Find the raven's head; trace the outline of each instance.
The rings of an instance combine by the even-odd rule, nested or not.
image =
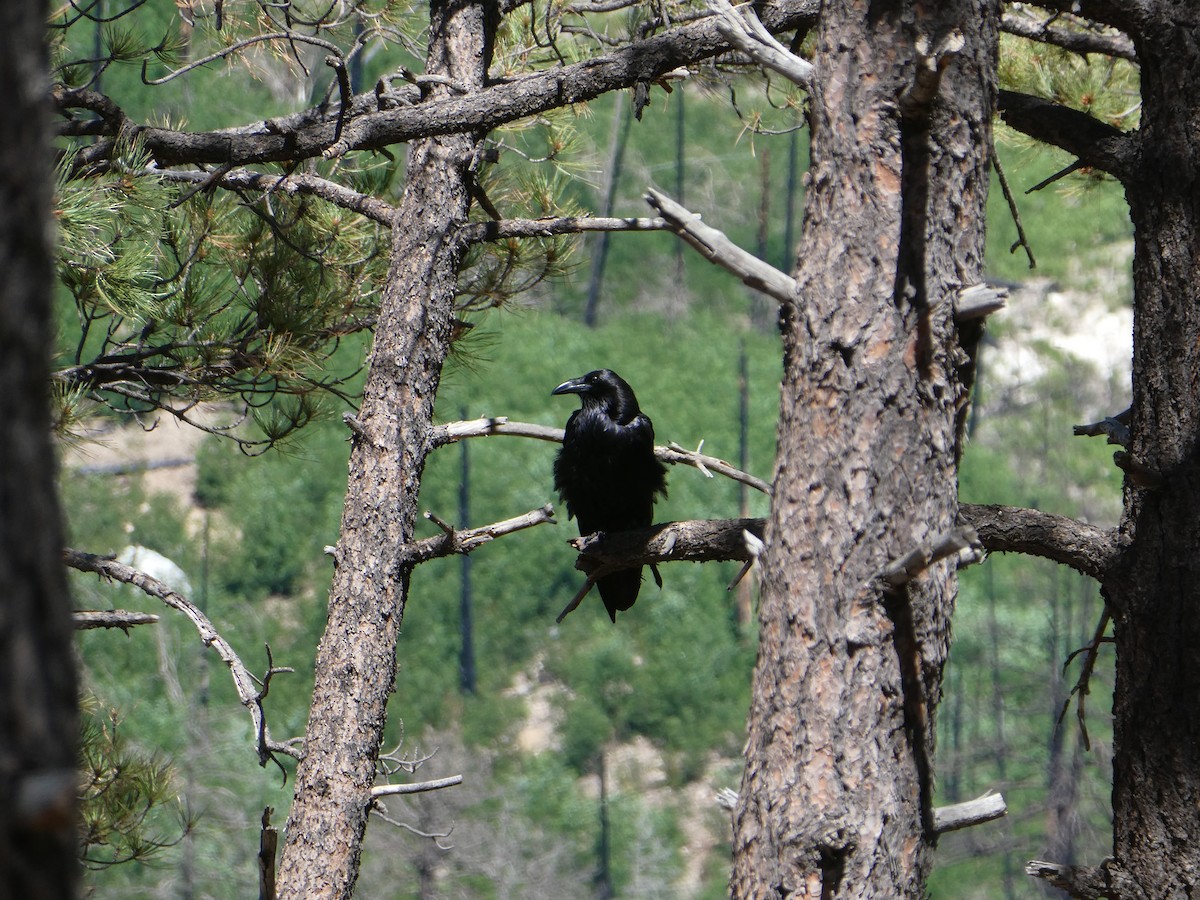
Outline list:
[[[638,415],[640,411],[633,391],[629,384],[614,372],[608,369],[600,369],[563,383],[552,391],[552,395],[571,394],[579,394],[584,408],[603,409],[611,418],[624,425]]]

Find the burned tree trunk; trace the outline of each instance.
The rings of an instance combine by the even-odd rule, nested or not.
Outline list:
[[[1126,480],[1122,538],[1129,542],[1103,593],[1114,614],[1117,661],[1114,709],[1114,857],[1141,892],[1113,895],[1170,898],[1192,896],[1200,886],[1200,720],[1193,711],[1200,690],[1200,515],[1200,257],[1200,148],[1194,139],[1200,128],[1200,106],[1194,93],[1179,86],[1193,83],[1200,68],[1200,46],[1194,8],[1184,3],[1149,4],[1159,14],[1138,24],[1135,33],[1142,70],[1142,117],[1138,136],[1140,163],[1124,178],[1134,229],[1134,342],[1131,458],[1138,466]]]
[[[46,105],[47,61],[42,38],[48,9],[44,3],[14,3],[0,9],[0,76],[10,89],[0,117],[5,138],[0,147],[0,374],[4,387],[0,394],[0,773],[0,896],[36,899],[74,897],[78,884],[76,808],[78,723],[72,623],[61,552],[62,534],[55,484],[49,400],[49,359],[53,332],[51,312],[52,281],[50,137]]]
[[[885,595],[873,579],[889,561],[953,526],[957,508],[957,419],[965,400],[965,357],[952,316],[954,295],[980,278],[995,69],[996,9],[993,3],[959,2],[938,10],[895,2],[869,5],[825,4],[818,27],[812,105],[812,168],[797,266],[797,294],[783,309],[785,365],[774,498],[766,537],[759,657],[754,677],[745,773],[735,815],[733,893],[736,897],[922,896],[935,835],[932,822],[934,722],[956,588],[953,563],[937,563],[910,583]]]

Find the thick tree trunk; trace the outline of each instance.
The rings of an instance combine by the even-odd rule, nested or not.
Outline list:
[[[1200,720],[1194,710],[1200,691],[1200,483],[1200,144],[1200,106],[1193,88],[1200,68],[1200,37],[1194,5],[1185,2],[1146,4],[1152,14],[1135,34],[1141,68],[1143,105],[1138,140],[1142,158],[1125,185],[1135,231],[1132,458],[1162,477],[1160,485],[1140,486],[1127,478],[1121,534],[1128,542],[1119,566],[1105,582],[1105,595],[1114,614],[1117,657],[1114,738],[1114,857],[1129,877],[1123,896],[1177,898],[1194,896],[1200,885]]]
[[[50,140],[46,105],[47,63],[43,42],[48,7],[39,3],[5,3],[0,10],[0,82],[8,87],[0,117],[0,257],[0,503],[0,897],[37,899],[74,897],[78,882],[76,813],[78,724],[71,613],[61,556],[62,536],[56,493],[48,395],[52,281]]]
[[[318,650],[314,694],[280,871],[280,898],[346,898],[355,883],[389,697],[394,687],[397,642],[411,569],[399,566],[397,550],[413,536],[420,480],[429,448],[434,399],[449,344],[461,249],[455,233],[467,218],[471,172],[478,135],[454,135],[415,142],[410,148],[406,187],[393,230],[389,283],[385,288],[349,465],[349,477],[326,628]],[[473,88],[483,85],[490,53],[495,5],[487,1],[463,3],[433,0],[427,71]]]
[[[930,860],[934,723],[955,589],[952,563],[939,563],[890,596],[880,594],[873,577],[892,559],[953,526],[956,512],[956,417],[964,401],[963,356],[950,314],[955,291],[980,279],[996,37],[994,3],[961,2],[939,9],[895,3],[825,3],[818,28],[812,112],[812,169],[798,263],[798,296],[784,311],[785,366],[774,499],[768,530],[760,615],[760,650],[753,683],[746,770],[735,817],[733,891],[735,897],[921,896]],[[962,31],[966,46],[949,63],[936,96],[914,92],[919,36],[935,46],[952,27]]]

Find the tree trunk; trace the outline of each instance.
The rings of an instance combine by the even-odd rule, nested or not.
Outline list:
[[[812,167],[797,268],[798,297],[783,309],[785,364],[774,497],[763,564],[759,657],[754,676],[746,768],[734,821],[734,897],[922,896],[930,862],[934,724],[955,589],[953,563],[939,563],[890,595],[880,594],[873,577],[892,559],[955,525],[957,415],[965,400],[962,358],[951,314],[955,292],[980,279],[994,84],[997,10],[992,2],[960,2],[938,9],[894,3],[824,5],[818,28],[811,121]],[[934,47],[952,27],[962,31],[966,46],[949,62],[936,95],[914,91],[917,39],[924,35]]]
[[[1142,101],[1138,167],[1125,181],[1134,229],[1134,341],[1131,457],[1161,478],[1159,485],[1127,477],[1121,535],[1129,541],[1120,564],[1105,582],[1105,597],[1113,611],[1117,657],[1114,708],[1114,855],[1138,889],[1126,885],[1127,895],[1161,899],[1193,896],[1200,885],[1200,718],[1193,712],[1200,691],[1200,523],[1200,404],[1197,380],[1200,375],[1200,225],[1200,104],[1191,86],[1200,70],[1200,46],[1192,4],[1165,2],[1145,5],[1149,14],[1134,33],[1141,65]]]
[[[345,898],[351,894],[356,879],[388,699],[394,687],[397,642],[411,570],[398,564],[397,550],[413,536],[421,474],[429,450],[434,398],[448,349],[462,248],[454,233],[467,219],[472,164],[479,136],[463,134],[416,141],[410,148],[406,186],[393,229],[389,278],[383,297],[361,407],[358,414],[326,628],[318,650],[314,693],[281,865],[279,898]],[[427,71],[476,89],[484,84],[496,14],[494,3],[433,1]],[[447,88],[432,89],[435,98]]]
[[[0,79],[9,89],[0,111],[0,239],[0,425],[0,896],[33,899],[74,897],[78,883],[76,815],[78,723],[71,613],[61,552],[63,543],[57,499],[48,397],[52,282],[50,143],[47,110],[47,61],[43,40],[48,7],[39,3],[7,3],[0,7]]]

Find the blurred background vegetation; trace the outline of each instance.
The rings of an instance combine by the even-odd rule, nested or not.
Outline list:
[[[396,827],[377,820],[369,831],[360,891],[363,897],[584,897],[605,858],[618,897],[724,897],[728,816],[713,800],[718,788],[736,788],[755,645],[750,593],[726,592],[736,565],[671,566],[616,628],[591,600],[557,627],[553,618],[581,584],[568,546],[574,522],[519,533],[462,558],[432,560],[414,573],[388,733],[398,761],[424,760],[418,778],[463,773],[463,787],[386,804]],[[572,401],[549,396],[555,384],[599,366],[615,368],[634,386],[661,442],[696,447],[771,478],[781,352],[769,307],[665,233],[582,238],[555,264],[565,271],[487,310],[477,304],[437,398],[440,421],[488,415],[561,426]],[[1094,583],[1042,561],[996,557],[963,573],[940,725],[938,803],[1003,791],[1008,818],[942,839],[931,897],[1029,897],[1040,892],[1021,872],[1027,858],[1097,859],[1107,854],[1111,663],[1102,649],[1087,714],[1088,750],[1072,713],[1055,727],[1079,668],[1068,655],[1090,640],[1102,607]],[[93,464],[87,438],[69,442],[61,484],[72,546],[101,554],[140,544],[171,558],[187,575],[187,591],[254,670],[265,670],[267,643],[276,663],[296,670],[273,679],[266,712],[276,738],[303,734],[330,564],[321,548],[336,542],[348,449],[340,402],[325,400],[307,424],[263,456],[247,457],[234,442],[209,436],[173,477]],[[1128,308],[1128,221],[1118,186],[1083,174],[1017,201],[1038,267],[1031,272],[998,187],[989,204],[989,277],[1033,286],[990,324],[961,482],[962,500],[1038,507],[1112,526],[1119,512],[1120,477],[1102,443],[1070,438],[1070,425],[1111,415],[1127,405],[1128,362],[1087,350],[1091,326]],[[269,805],[282,826],[291,791],[278,769],[257,767],[249,726],[225,671],[184,620],[134,591],[76,575],[73,586],[79,607],[144,609],[164,616],[157,626],[78,636],[94,738],[105,752],[143,761],[141,783],[116,789],[137,839],[98,832],[93,897],[247,897],[255,881],[259,815]],[[631,119],[628,96],[608,97],[534,128],[499,135],[505,145],[530,150],[566,137],[552,174],[506,151],[490,175],[498,197],[538,206],[533,172],[558,207],[644,216],[643,188],[655,184],[777,266],[788,270],[799,229],[806,142],[791,93],[756,79],[726,83],[701,75],[669,95],[657,88],[641,123]],[[446,521],[478,526],[552,502],[552,444],[497,436],[442,448],[427,466],[422,505]],[[182,120],[197,129],[237,124],[311,103],[267,73],[253,82],[219,66],[146,92],[134,66],[112,65],[103,85],[137,120]],[[766,514],[766,498],[690,469],[673,469],[658,520]],[[118,229],[133,258],[150,267],[174,198],[147,191],[139,208],[158,210],[153,222],[127,214]],[[1071,162],[1000,134],[999,154],[1018,193]],[[321,363],[352,396],[367,339],[352,333]],[[79,287],[64,276],[61,348],[68,362],[80,342]],[[113,415],[66,397],[71,420],[115,423]],[[464,670],[463,590],[470,584],[472,666]],[[400,52],[365,62],[367,80],[410,60]],[[174,6],[150,3],[148,22],[168,28]],[[375,187],[395,192],[397,165],[382,165]],[[136,425],[108,430],[99,441],[119,445]],[[102,40],[148,40],[111,27]],[[141,278],[136,269],[113,273],[113,285]],[[324,235],[352,227],[326,218]],[[201,198],[211,219],[224,201]],[[64,255],[95,252],[64,241]],[[197,280],[222,291],[216,271]],[[346,278],[379,278],[369,265]],[[363,248],[378,237],[352,230]]]

